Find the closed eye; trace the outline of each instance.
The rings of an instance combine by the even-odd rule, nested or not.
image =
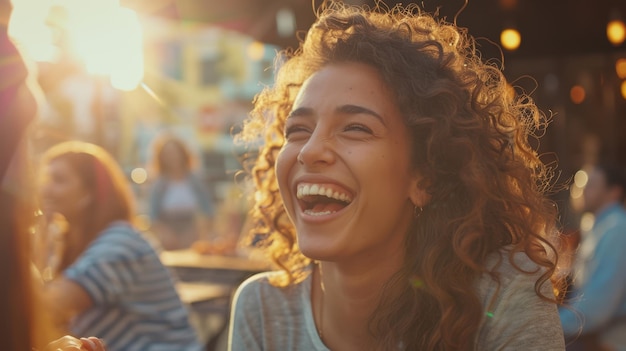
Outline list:
[[[348,124],[344,129],[344,131],[349,131],[364,132],[370,134],[372,134],[373,133],[371,129],[368,127],[364,125],[360,124]]]
[[[300,125],[293,125],[285,128],[285,132],[284,135],[286,139],[289,139],[290,137],[294,137],[294,134],[301,134],[305,133],[309,135],[310,131],[307,127]]]

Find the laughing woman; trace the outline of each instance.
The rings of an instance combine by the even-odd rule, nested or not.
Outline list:
[[[500,70],[482,63],[464,30],[437,20],[413,7],[381,11],[328,3],[300,47],[279,69],[275,85],[261,93],[241,137],[250,140],[264,136],[265,144],[253,170],[257,201],[252,213],[262,225],[254,230],[265,234],[265,246],[282,271],[257,275],[240,286],[233,304],[230,347],[234,350],[563,350],[564,346],[551,281],[557,262],[551,242],[556,210],[542,193],[548,172],[528,143],[529,132],[544,125],[543,116],[528,98],[512,95]]]

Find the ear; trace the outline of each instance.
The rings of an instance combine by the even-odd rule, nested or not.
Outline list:
[[[427,191],[428,182],[421,174],[417,173],[413,177],[410,185],[409,194],[412,203],[416,206],[421,208],[425,207],[429,203],[431,199],[431,195]]]

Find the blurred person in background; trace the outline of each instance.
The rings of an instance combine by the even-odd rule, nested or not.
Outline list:
[[[234,298],[230,342],[231,350],[561,350],[565,348],[552,282],[556,269],[556,207],[543,193],[549,185],[550,173],[528,141],[535,129],[545,127],[545,117],[528,96],[513,94],[500,68],[484,63],[475,50],[475,43],[465,30],[422,11],[415,4],[391,9],[355,7],[331,1],[325,3],[298,50],[285,52],[275,83],[260,94],[240,137],[253,142],[264,136],[264,143],[252,172],[255,185],[253,220],[260,225],[253,232],[265,235],[260,243],[283,270],[259,274],[241,284]]]
[[[588,174],[588,180],[583,190],[583,211],[593,214],[595,218],[592,229],[582,233],[571,274],[572,284],[569,300],[559,311],[565,337],[575,341],[568,346],[568,350],[626,350],[626,275],[624,270],[626,265],[626,212],[624,205],[626,194],[626,172],[622,166],[606,163],[602,163],[592,168]]]
[[[54,146],[42,155],[40,172],[41,178],[40,198],[42,211],[47,218],[62,217],[66,223],[62,235],[56,237],[55,245],[60,246],[55,252],[61,256],[48,260],[52,273],[42,292],[58,321],[76,335],[96,335],[104,340],[111,351],[189,350],[194,351],[202,349],[188,319],[188,312],[178,296],[172,276],[162,264],[155,250],[131,224],[134,214],[132,193],[123,172],[112,157],[100,146],[71,140]]]
[[[154,168],[157,173],[157,177],[151,189],[149,197],[149,216],[152,223],[152,231],[165,250],[172,250],[188,248],[194,243],[200,240],[205,241],[210,238],[215,207],[211,195],[199,175],[193,173],[195,160],[191,152],[184,142],[170,134],[165,134],[156,139],[153,149]]]
[[[1,349],[15,351],[49,350],[54,351],[104,351],[105,347],[99,339],[92,337],[80,339],[69,335],[50,342],[59,336],[60,331],[53,325],[38,293],[41,282],[39,273],[31,262],[30,252],[31,244],[31,232],[35,222],[35,207],[32,171],[29,165],[29,150],[26,143],[28,126],[36,118],[38,103],[33,93],[35,89],[27,83],[28,71],[17,49],[8,36],[6,27],[12,8],[10,1],[0,0],[0,229],[0,281],[3,287],[0,291],[0,331]]]

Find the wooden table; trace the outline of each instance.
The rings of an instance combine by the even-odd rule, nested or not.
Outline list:
[[[192,305],[196,303],[227,297],[231,294],[231,288],[229,285],[205,283],[203,282],[176,282],[176,288],[183,303]]]
[[[266,260],[256,259],[234,255],[230,256],[216,255],[207,255],[201,254],[191,249],[182,249],[184,250],[163,251],[160,255],[161,261],[165,266],[175,268],[193,268],[209,270],[230,270],[251,273],[255,273],[269,270],[271,266]]]

